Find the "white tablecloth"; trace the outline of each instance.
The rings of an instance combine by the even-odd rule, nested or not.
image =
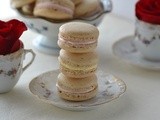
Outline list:
[[[122,18],[117,17],[111,14],[106,16],[98,28],[100,32],[99,42],[97,50],[99,55],[100,62],[99,63],[99,68],[106,72],[108,72],[117,76],[125,82],[127,86],[127,90],[122,97],[90,111],[78,112],[64,110],[56,107],[50,104],[44,102],[40,100],[31,94],[28,87],[29,83],[33,78],[42,73],[51,70],[58,69],[58,63],[57,56],[53,56],[41,53],[34,49],[32,42],[37,35],[29,30],[23,34],[21,38],[23,41],[26,49],[33,49],[36,54],[36,58],[32,65],[24,72],[19,81],[12,91],[8,93],[4,94],[0,94],[0,120],[159,120],[160,116],[160,103],[159,105],[160,97],[159,93],[160,89],[160,76],[159,71],[154,71],[143,69],[130,65],[114,56],[112,52],[112,46],[114,42],[125,36],[132,35],[134,34],[134,23]],[[25,63],[29,60],[30,57],[27,57]]]

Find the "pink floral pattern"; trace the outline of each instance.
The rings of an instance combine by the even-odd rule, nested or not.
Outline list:
[[[14,78],[16,76],[17,70],[16,68],[10,68],[12,69],[8,71],[0,70],[0,74],[4,74],[5,76],[9,76]]]

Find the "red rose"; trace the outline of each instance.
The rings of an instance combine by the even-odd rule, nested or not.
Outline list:
[[[21,42],[19,39],[19,38],[26,29],[27,31],[27,29],[26,25],[22,22],[15,19],[5,22],[3,21],[0,21],[0,55],[4,55],[17,51],[20,47],[22,43]]]
[[[150,23],[155,24],[160,24],[160,0],[139,0],[136,4],[135,8],[136,7],[135,11],[136,13],[136,17],[140,20]]]

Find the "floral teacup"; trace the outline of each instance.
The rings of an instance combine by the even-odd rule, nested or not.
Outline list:
[[[19,79],[22,73],[30,66],[33,61],[35,57],[35,53],[31,50],[27,50],[22,47],[23,48],[21,48],[17,51],[13,53],[5,55],[0,55],[0,93],[5,93],[10,91],[15,86]],[[23,67],[23,61],[27,53],[31,53],[32,54],[32,58],[28,63],[28,64]]]
[[[152,23],[147,23],[143,21],[137,20],[136,24],[135,39],[135,45],[137,49],[142,55],[145,58],[149,60],[157,61],[160,60],[160,25],[150,24]]]

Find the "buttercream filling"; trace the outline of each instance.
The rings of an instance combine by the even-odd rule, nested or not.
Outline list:
[[[97,64],[90,66],[76,66],[68,65],[66,64],[61,61],[60,62],[60,63],[62,66],[67,68],[71,70],[76,70],[89,71],[93,69],[96,69],[97,68]]]
[[[93,59],[88,62],[89,61],[85,62],[83,61],[79,62],[75,61],[77,60],[73,60],[73,61],[68,59],[68,58],[63,57],[63,54],[61,57],[61,54],[58,58],[58,60],[64,64],[69,64],[69,66],[78,67],[86,69],[87,68],[97,64],[98,61],[95,57],[94,61]],[[64,54],[64,56],[65,56],[65,55]]]
[[[75,41],[66,40],[59,38],[59,41],[65,44],[68,44],[76,46],[77,44],[77,46],[81,46],[93,44],[97,43],[97,40],[88,41],[90,40],[86,41],[78,40],[79,39],[76,40],[75,38]]]
[[[59,11],[61,11],[65,13],[73,15],[73,10],[71,10],[71,9],[64,6],[62,6],[58,4],[50,2],[42,2],[44,3],[39,3],[35,6],[38,8],[46,8],[55,10],[56,9]]]
[[[92,86],[81,88],[71,88],[67,86],[62,85],[64,84],[59,83],[55,85],[57,86],[56,87],[61,90],[66,92],[79,93],[86,93],[91,91],[95,89],[96,88],[98,87],[96,86]]]

